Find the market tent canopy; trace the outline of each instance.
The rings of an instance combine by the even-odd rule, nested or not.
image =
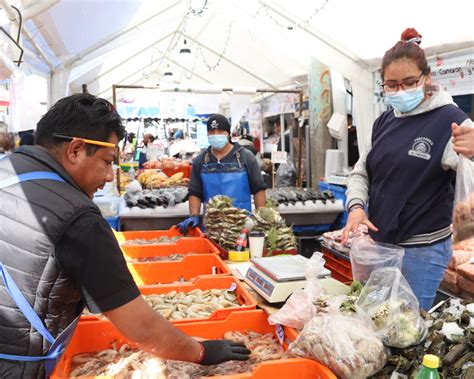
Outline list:
[[[369,0],[295,0],[290,2],[281,0],[208,0],[123,1],[75,0],[47,1],[17,0],[12,2],[27,15],[23,28],[24,44],[26,51],[25,59],[29,66],[46,74],[51,73],[52,100],[71,92],[80,91],[82,83],[87,85],[90,92],[111,99],[113,84],[155,85],[163,81],[165,72],[173,72],[173,82],[181,84],[189,83],[228,86],[245,86],[276,88],[298,85],[300,76],[306,74],[311,55],[351,80],[369,88],[374,87],[368,74],[376,68],[383,53],[396,42],[405,27],[416,27],[424,37],[423,45],[431,55],[473,47],[474,34],[471,26],[474,2],[470,0],[457,0],[448,4],[429,1],[400,0],[396,2]],[[191,50],[190,58],[184,60],[179,52],[183,47]],[[8,1],[0,0],[4,9],[8,9]]]

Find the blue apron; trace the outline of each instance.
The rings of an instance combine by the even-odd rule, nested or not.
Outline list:
[[[9,360],[31,362],[45,361],[45,369],[46,377],[50,376],[68,344],[79,320],[80,315],[63,330],[56,339],[52,335],[46,328],[41,320],[19,289],[3,263],[0,260],[0,275],[5,285],[6,290],[17,306],[33,327],[51,344],[50,348],[45,356],[23,356],[0,353],[0,359]],[[37,171],[22,174],[0,181],[0,189],[8,187],[22,182],[34,180],[52,180],[61,182],[65,182],[58,174],[51,172],[46,172]]]
[[[237,162],[225,163],[209,163],[209,156],[207,152],[203,164],[201,171],[201,177],[204,195],[204,202],[206,203],[213,197],[217,195],[223,195],[227,196],[233,200],[233,205],[239,208],[251,211],[251,194],[248,175],[246,168],[240,163],[240,153],[236,152]]]

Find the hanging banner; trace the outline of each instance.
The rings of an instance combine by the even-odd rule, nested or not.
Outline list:
[[[239,124],[240,120],[247,109],[249,104],[250,100],[254,95],[250,94],[231,94],[231,130],[234,131]]]
[[[317,186],[320,178],[325,176],[325,151],[332,148],[332,142],[327,125],[332,114],[332,103],[330,71],[328,67],[321,63],[316,59],[312,57],[309,72],[309,106],[310,120],[309,118],[311,155],[310,160],[311,174],[311,178],[307,178],[307,180],[311,179],[311,183],[313,187]]]
[[[253,137],[259,140],[260,149],[260,153],[264,154],[263,153],[264,146],[263,143],[263,137],[262,120],[261,107],[260,103],[250,103],[248,109],[249,134]]]
[[[433,59],[428,62],[431,68],[431,73],[433,82],[440,85],[453,96],[470,94],[474,94],[474,48],[470,53],[459,55],[447,54],[438,56],[437,58]]]
[[[295,104],[299,102],[299,98],[297,94],[291,93],[277,93],[265,99],[260,102],[261,108],[261,113],[263,117],[268,117],[288,113],[293,113],[297,110]]]

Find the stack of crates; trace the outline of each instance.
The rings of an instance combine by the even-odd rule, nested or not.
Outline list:
[[[175,326],[186,334],[207,339],[223,339],[225,333],[231,331],[266,333],[273,333],[277,338],[277,329],[268,323],[268,315],[265,311],[256,309],[257,302],[242,283],[231,275],[231,272],[219,255],[219,249],[197,229],[191,231],[189,236],[181,236],[177,227],[162,231],[114,232],[130,270],[138,286],[142,295],[161,295],[171,293],[186,293],[196,290],[220,289],[234,293],[240,305],[216,310],[207,317],[188,319],[170,320]],[[83,315],[69,345],[51,377],[56,378],[68,377],[73,367],[73,358],[76,354],[97,352],[132,343],[119,333],[110,321],[101,319],[93,315]],[[297,358],[261,362],[251,373],[235,375],[236,378],[254,378],[261,379],[273,377],[283,378],[306,377],[330,379],[336,379],[329,369],[313,360]],[[180,237],[175,241],[163,244],[133,244],[126,242],[135,239],[154,239],[160,237]],[[295,329],[284,327],[281,342],[285,349],[299,335]],[[142,261],[145,259],[168,256],[172,254],[180,254],[184,256],[179,260],[162,260]]]

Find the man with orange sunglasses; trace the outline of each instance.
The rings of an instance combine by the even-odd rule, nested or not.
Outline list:
[[[244,345],[224,340],[197,341],[185,335],[146,304],[132,278],[114,235],[92,199],[95,192],[113,179],[112,165],[118,141],[124,137],[125,131],[118,114],[109,102],[89,94],[76,94],[60,100],[38,122],[35,146],[24,146],[0,161],[0,378],[41,378],[49,376],[66,348],[85,305],[92,313],[104,313],[125,337],[137,343],[140,348],[167,359],[191,361],[203,364],[214,364],[230,360],[247,360],[250,352]]]

